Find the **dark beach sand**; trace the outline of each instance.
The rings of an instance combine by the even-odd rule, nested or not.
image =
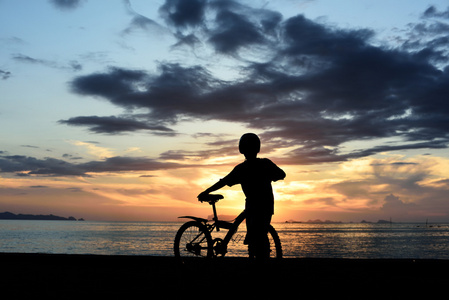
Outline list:
[[[136,256],[117,256],[2,253],[0,257],[2,278],[0,279],[3,295],[7,295],[10,290],[16,298],[20,295],[29,296],[45,295],[51,298],[74,296],[86,297],[95,296],[118,299],[155,298],[170,299],[176,297],[198,298],[225,297],[240,298],[248,296],[251,291],[256,291],[260,295],[284,297],[301,298],[318,298],[342,296],[352,299],[373,296],[391,299],[395,295],[402,299],[408,295],[424,292],[426,298],[431,298],[443,291],[446,299],[449,282],[449,260],[375,259],[333,259],[285,258],[279,261],[271,261],[263,265],[256,264],[245,258],[229,258],[219,259],[189,267],[179,265],[173,257]]]

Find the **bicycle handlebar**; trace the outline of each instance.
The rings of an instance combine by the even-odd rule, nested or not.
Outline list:
[[[219,200],[224,198],[223,195],[217,194],[205,194],[207,195],[202,195],[197,199],[201,202],[207,202],[211,204],[219,201]]]

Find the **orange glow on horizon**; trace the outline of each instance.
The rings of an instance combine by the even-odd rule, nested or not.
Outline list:
[[[91,177],[74,177],[58,178],[31,176],[2,178],[1,189],[3,210],[18,213],[51,213],[66,216],[78,214],[74,217],[96,220],[176,221],[179,215],[189,214],[206,217],[212,213],[209,206],[198,202],[196,196],[203,190],[224,176],[232,169],[232,165],[216,165],[167,170],[161,170],[142,177],[142,172],[131,172],[96,174]],[[425,172],[435,174],[419,182],[424,191],[438,190],[446,186],[445,178],[449,165],[449,159],[434,157],[412,157],[402,164],[391,164],[398,160],[397,156],[386,155],[378,158],[365,158],[327,166],[303,166],[299,168],[288,165],[283,167],[287,173],[286,180],[273,183],[275,198],[275,214],[272,221],[320,219],[331,218],[344,221],[358,221],[366,219],[388,218],[396,213],[397,206],[411,210],[403,216],[414,217],[420,213],[417,206],[419,197],[401,187],[394,181]],[[244,207],[244,196],[239,185],[231,188],[225,187],[216,193],[222,193],[226,198],[217,205],[220,215],[237,215]],[[393,203],[387,203],[385,199],[392,193],[398,199]],[[426,215],[438,215],[438,211],[427,210]]]

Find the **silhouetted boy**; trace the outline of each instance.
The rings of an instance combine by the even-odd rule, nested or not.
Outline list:
[[[247,235],[245,239],[245,244],[248,244],[248,250],[250,257],[263,258],[267,258],[270,254],[269,241],[267,235],[272,216],[274,212],[274,199],[271,182],[284,179],[287,174],[270,160],[265,158],[257,158],[260,148],[260,141],[257,135],[252,133],[246,133],[241,138],[239,142],[239,152],[245,156],[246,160],[242,163],[238,165],[226,176],[200,194],[198,198],[205,194],[208,194],[225,186],[225,185],[232,186],[236,184],[241,184],[242,189],[246,197],[245,207],[246,215]]]

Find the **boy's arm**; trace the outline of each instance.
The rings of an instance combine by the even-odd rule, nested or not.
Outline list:
[[[230,173],[210,187],[198,195],[198,198],[201,198],[201,196],[205,196],[212,192],[213,192],[227,185],[229,186],[233,186],[235,184],[239,183],[239,166],[236,166]]]
[[[275,181],[282,180],[286,177],[286,173],[274,163],[271,161],[270,160],[271,166],[271,171],[272,181]]]
[[[277,168],[277,169],[274,175],[275,175],[273,181],[283,180],[286,176],[286,174],[283,170],[278,167]]]
[[[226,185],[224,181],[225,180],[219,180],[219,181],[204,191],[198,195],[198,198],[202,198],[201,197],[217,190],[220,189]]]

